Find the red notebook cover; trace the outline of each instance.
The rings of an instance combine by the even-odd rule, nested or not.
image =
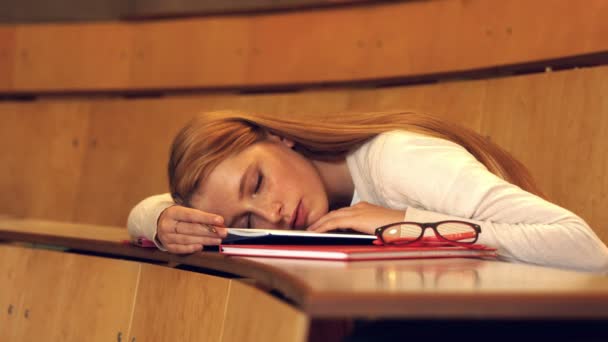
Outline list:
[[[287,258],[333,260],[367,260],[400,259],[437,258],[471,257],[482,258],[492,258],[496,257],[496,249],[487,247],[482,245],[475,245],[467,247],[455,246],[370,246],[313,246],[291,245],[238,245],[230,244],[220,246],[220,251],[224,254],[245,256]]]

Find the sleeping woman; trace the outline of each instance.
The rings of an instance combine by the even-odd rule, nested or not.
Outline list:
[[[226,235],[225,227],[288,229],[306,229],[319,232],[347,229],[373,235],[378,227],[397,222],[430,223],[445,221],[461,221],[481,227],[477,242],[497,249],[499,257],[504,260],[589,271],[608,271],[608,249],[583,219],[573,213],[544,199],[525,167],[503,149],[476,133],[456,124],[418,113],[394,112],[343,114],[322,121],[306,116],[287,118],[235,112],[212,112],[199,115],[186,124],[173,140],[168,168],[170,193],[149,197],[135,206],[129,215],[128,228],[132,237],[144,237],[154,241],[158,248],[174,253],[192,253],[210,245],[218,245]]]

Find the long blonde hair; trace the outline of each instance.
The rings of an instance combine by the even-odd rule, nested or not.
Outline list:
[[[299,116],[286,118],[275,116],[226,111],[199,114],[182,128],[173,141],[168,168],[170,190],[176,203],[190,206],[190,201],[200,182],[224,159],[241,151],[255,143],[267,139],[268,132],[295,141],[295,150],[312,159],[332,161],[344,158],[346,154],[377,134],[392,130],[406,130],[452,141],[464,147],[491,172],[525,190],[542,196],[541,192],[524,166],[503,149],[477,133],[462,126],[421,113],[407,112],[344,113],[320,120],[316,120],[311,117]]]

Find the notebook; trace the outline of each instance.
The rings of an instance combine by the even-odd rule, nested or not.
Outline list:
[[[474,245],[465,247],[459,246],[448,246],[444,245],[436,246],[378,246],[374,245],[362,246],[327,245],[323,246],[285,245],[223,245],[220,248],[221,253],[230,255],[264,257],[308,259],[335,260],[349,261],[364,260],[403,259],[436,258],[452,258],[456,257],[479,258],[496,258],[496,249],[487,247],[483,245]]]
[[[376,236],[372,235],[353,233],[321,233],[309,231],[289,230],[254,229],[228,228],[228,236],[222,240],[222,244],[247,244],[270,245],[372,245],[374,240],[376,240]]]

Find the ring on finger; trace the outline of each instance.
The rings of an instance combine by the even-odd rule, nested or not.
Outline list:
[[[212,233],[217,233],[216,229],[213,226],[207,225],[206,224],[202,226],[209,232]]]
[[[179,221],[176,221],[174,228],[174,233],[177,234],[178,234],[177,228],[179,223]]]

